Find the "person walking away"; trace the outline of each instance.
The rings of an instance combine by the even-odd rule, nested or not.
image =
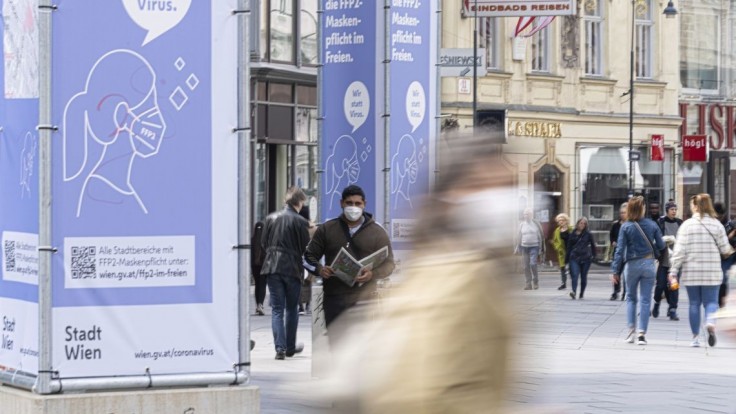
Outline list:
[[[723,225],[730,244],[732,248],[736,248],[736,222],[729,220],[722,202],[714,202],[714,209],[717,214],[719,220]],[[721,265],[724,274],[724,278],[719,290],[719,307],[724,309],[729,290],[729,278],[728,274],[729,270],[736,261],[736,255],[732,255],[727,258],[722,259]]]
[[[526,284],[524,290],[538,289],[538,263],[545,255],[545,240],[541,225],[537,221],[533,219],[533,212],[531,208],[526,208],[523,213],[523,221],[520,223],[517,238],[516,251],[521,252],[524,270]]]
[[[626,220],[626,215],[627,203],[625,202],[620,206],[619,213],[619,219],[613,222],[609,235],[609,240],[613,250],[612,257],[615,256],[618,238],[621,226]],[[613,292],[609,300],[613,301],[618,300],[618,295],[621,291],[621,301],[625,300],[626,291],[625,287],[625,283],[612,282]]]
[[[644,197],[636,196],[629,200],[627,207],[627,220],[621,227],[617,243],[618,247],[611,266],[612,272],[612,280],[617,283],[621,283],[621,274],[624,273],[624,280],[627,285],[627,322],[629,331],[626,341],[633,344],[635,340],[640,345],[647,345],[645,336],[647,331],[650,313],[650,304],[656,276],[656,270],[655,261],[665,247],[660,230],[657,224],[645,216],[645,210]],[[637,326],[636,320],[637,311],[637,302],[639,318]]]
[[[679,289],[669,289],[667,277],[669,272],[670,262],[670,249],[674,246],[678,230],[683,222],[680,218],[676,217],[678,210],[677,206],[674,202],[670,201],[665,204],[665,216],[661,217],[657,222],[667,247],[664,250],[660,258],[656,276],[656,284],[654,292],[654,304],[651,315],[656,319],[660,313],[660,304],[663,294],[668,304],[668,308],[667,315],[671,321],[678,321],[677,309],[679,297]]]
[[[366,204],[365,194],[362,188],[356,185],[350,185],[344,188],[340,202],[343,212],[339,217],[327,221],[318,227],[307,247],[304,257],[307,269],[324,279],[323,288],[324,295],[323,306],[329,341],[333,342],[339,334],[329,328],[340,315],[359,301],[371,301],[377,297],[377,280],[390,276],[395,267],[392,247],[387,233],[373,218],[371,214],[364,211]],[[342,248],[359,261],[384,247],[388,247],[388,257],[372,269],[364,268],[355,280],[355,284],[351,286],[334,276],[334,271],[330,266]],[[324,258],[325,265],[319,263]]]
[[[561,275],[561,284],[558,288],[558,290],[563,290],[567,287],[566,283],[567,279],[566,268],[566,263],[565,259],[566,255],[566,243],[570,233],[574,229],[569,224],[569,218],[566,214],[562,213],[557,215],[555,219],[558,226],[554,229],[552,240],[552,245],[556,252]]]
[[[680,282],[686,287],[689,303],[689,321],[693,338],[691,346],[700,347],[701,307],[705,309],[705,322],[708,344],[712,347],[716,345],[715,324],[715,314],[719,308],[718,301],[719,289],[723,279],[720,257],[733,254],[733,249],[729,243],[724,227],[718,220],[709,195],[702,193],[691,197],[690,206],[693,213],[691,218],[683,222],[678,232],[678,238],[672,255],[669,276],[670,283],[676,283],[678,271],[681,275]]]
[[[272,310],[272,328],[277,361],[303,351],[304,345],[295,343],[298,324],[298,303],[303,272],[302,256],[309,241],[308,222],[298,214],[307,199],[305,193],[297,187],[292,187],[287,190],[285,197],[285,205],[282,210],[272,213],[266,218],[263,229],[262,246],[266,253],[261,273],[265,275],[270,293],[270,302]]]
[[[572,285],[572,289],[569,294],[572,300],[576,299],[578,280],[580,280],[580,293],[579,298],[583,300],[585,291],[587,284],[587,275],[592,261],[596,254],[596,247],[594,239],[588,228],[588,219],[582,216],[577,222],[574,231],[569,235],[566,248],[567,252],[566,262],[569,263]]]
[[[265,315],[263,306],[266,294],[266,277],[261,274],[262,265],[265,258],[265,251],[262,247],[261,243],[264,224],[261,220],[255,223],[251,240],[251,266],[252,276],[255,282],[256,315],[262,316]]]

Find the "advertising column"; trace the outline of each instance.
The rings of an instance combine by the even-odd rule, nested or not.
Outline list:
[[[62,378],[142,374],[170,374],[231,371],[237,358],[237,257],[232,248],[237,242],[237,141],[231,132],[237,121],[237,43],[232,1],[174,0],[163,2],[130,0],[112,1],[82,0],[61,3],[53,15],[52,108],[54,124],[58,126],[53,143],[52,220],[53,244],[57,249],[52,267],[53,337],[52,364]]]
[[[416,215],[420,211],[423,196],[429,192],[432,132],[434,123],[434,100],[428,99],[433,90],[431,81],[436,70],[433,59],[437,46],[430,40],[430,28],[434,26],[432,0],[394,1],[390,11],[390,98],[391,109],[390,128],[390,167],[391,171],[390,188],[390,232],[395,254],[400,258],[403,251],[408,250]]]
[[[339,203],[342,191],[347,185],[356,184],[365,190],[367,201],[367,211],[374,212],[380,195],[376,194],[376,96],[375,92],[378,63],[376,53],[377,9],[380,2],[364,0],[323,0],[324,9],[322,33],[322,46],[323,80],[322,87],[324,121],[320,152],[320,161],[323,171],[322,200],[320,208],[320,222],[339,216],[342,212]]]
[[[32,0],[0,0],[3,18],[1,23],[3,36],[2,49],[3,63],[0,68],[3,85],[0,102],[0,192],[2,199],[0,203],[0,229],[2,237],[2,277],[0,281],[0,371],[21,371],[35,374],[38,369],[38,209],[39,204],[38,183],[38,135],[36,128],[38,122],[39,70],[38,27],[37,23],[38,3]]]

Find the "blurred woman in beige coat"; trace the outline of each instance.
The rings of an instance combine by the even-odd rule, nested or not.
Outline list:
[[[507,300],[508,291],[504,281],[512,271],[509,261],[514,234],[514,192],[510,175],[490,160],[499,155],[483,149],[486,145],[453,147],[433,194],[427,196],[424,212],[418,220],[413,258],[402,269],[403,282],[384,303],[381,316],[369,327],[355,325],[349,341],[335,353],[333,365],[338,371],[333,380],[332,397],[342,413],[409,413],[416,414],[443,413],[501,413],[508,377],[509,348],[513,322]]]

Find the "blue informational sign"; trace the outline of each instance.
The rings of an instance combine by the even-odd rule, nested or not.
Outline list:
[[[3,36],[2,49],[3,63],[0,67],[0,80],[3,84],[0,97],[0,175],[0,228],[3,248],[2,275],[0,282],[0,297],[16,299],[35,303],[38,299],[38,256],[37,252],[38,236],[38,134],[36,128],[38,120],[38,33],[33,5],[27,1],[1,1],[3,14],[2,29]]]
[[[321,0],[324,10],[322,25],[322,61],[324,65],[322,75],[323,132],[320,145],[322,177],[322,199],[320,209],[320,222],[341,215],[340,201],[342,191],[347,185],[356,184],[363,188],[367,199],[367,210],[373,212],[382,195],[376,194],[376,180],[381,178],[376,176],[376,71],[380,69],[376,51],[377,5],[374,1],[360,0],[341,1],[337,0]]]
[[[54,246],[58,249],[53,261],[53,307],[208,303],[212,301],[212,102],[211,89],[212,7],[209,1],[178,0],[163,2],[128,0],[117,1],[81,0],[63,2],[53,14],[52,73],[52,122],[59,128],[53,139],[52,225]]]
[[[428,98],[432,89],[431,74],[436,68],[432,61],[433,51],[437,46],[430,40],[430,29],[433,25],[431,1],[393,1],[390,10],[390,36],[389,43],[391,60],[390,69],[390,102],[391,106],[390,129],[390,188],[386,189],[390,199],[391,234],[395,249],[402,249],[401,243],[410,241],[415,217],[421,206],[422,198],[429,190],[430,158],[431,146],[430,131],[434,121],[431,108],[435,105]]]

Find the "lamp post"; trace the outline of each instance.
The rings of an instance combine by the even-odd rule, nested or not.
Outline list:
[[[475,133],[475,128],[477,124],[477,85],[478,79],[477,75],[478,45],[478,25],[477,4],[477,0],[474,0],[474,24],[473,47],[473,88],[472,105],[473,133]]]
[[[632,8],[631,29],[630,62],[630,87],[627,93],[629,96],[629,157],[629,178],[628,193],[629,197],[633,196],[634,178],[634,167],[633,150],[634,104],[635,56],[636,22],[636,0],[632,0],[631,4]],[[674,18],[678,13],[674,5],[672,0],[670,0],[662,13],[669,19]]]

